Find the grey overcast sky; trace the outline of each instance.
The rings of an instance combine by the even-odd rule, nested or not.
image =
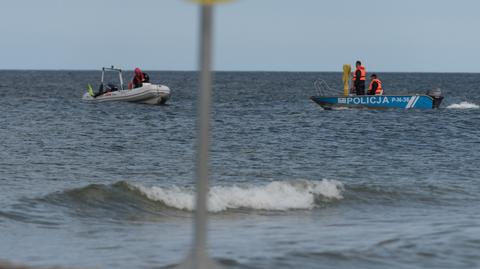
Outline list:
[[[480,0],[405,0],[401,1],[385,0],[334,0],[330,1],[314,0],[237,0],[232,3],[219,5],[216,10],[215,70],[320,71],[340,71],[343,64],[361,59],[371,71],[433,72],[480,72]],[[197,68],[198,6],[184,0],[0,0],[1,11],[0,20],[0,69],[95,69],[113,64],[128,69],[138,66],[148,70],[193,70]]]

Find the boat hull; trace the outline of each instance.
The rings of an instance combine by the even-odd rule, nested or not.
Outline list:
[[[122,90],[110,92],[101,95],[94,98],[87,93],[84,94],[82,99],[88,101],[102,102],[111,101],[120,101],[140,103],[146,104],[157,105],[165,104],[170,98],[170,90],[167,86],[144,83],[142,87],[130,90]]]
[[[358,108],[381,109],[392,109],[396,108],[405,109],[433,109],[439,107],[443,97],[434,97],[427,95],[366,95],[364,96],[312,96],[311,99],[325,109],[344,108]]]

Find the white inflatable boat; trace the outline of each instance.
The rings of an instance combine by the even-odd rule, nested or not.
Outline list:
[[[82,99],[88,101],[104,102],[107,101],[119,101],[134,102],[155,105],[165,104],[170,97],[170,90],[167,86],[148,83],[144,82],[141,87],[132,89],[125,89],[123,84],[122,69],[117,69],[112,66],[111,68],[102,68],[102,76],[100,88],[98,93],[93,93],[92,88],[84,94]],[[115,85],[111,84],[104,86],[105,71],[113,71],[118,72],[120,81],[120,87],[117,88]]]

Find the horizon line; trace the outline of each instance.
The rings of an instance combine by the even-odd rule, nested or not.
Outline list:
[[[211,70],[214,72],[219,72],[217,73],[226,72],[251,73],[258,72],[258,73],[262,72],[279,73],[344,73],[340,70],[336,71],[327,70],[329,71],[313,71],[309,70],[305,71],[279,70]],[[368,73],[414,73],[437,74],[479,74],[480,72],[476,72],[468,71],[470,72],[458,71],[371,71]],[[28,69],[30,68],[20,69],[6,69],[0,68],[0,72],[5,71],[44,71],[48,72],[59,71],[71,71],[84,72],[101,71],[101,68],[97,69],[77,69],[71,68],[64,69],[54,68],[34,69],[36,68]],[[146,71],[161,72],[199,72],[198,70],[186,69],[169,70],[151,69],[142,69]],[[122,69],[122,71],[129,71],[133,72],[133,69]]]

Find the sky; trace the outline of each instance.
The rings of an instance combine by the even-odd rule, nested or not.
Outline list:
[[[331,0],[235,0],[231,3],[218,5],[215,10],[214,70],[230,71],[341,71],[344,63],[354,64],[357,59],[362,60],[368,70],[380,72],[480,72],[480,0],[405,0],[401,1],[383,0]],[[0,0],[0,69],[56,69],[93,70],[112,65],[128,69],[138,66],[146,70],[196,70],[198,63],[199,6],[184,0]]]

